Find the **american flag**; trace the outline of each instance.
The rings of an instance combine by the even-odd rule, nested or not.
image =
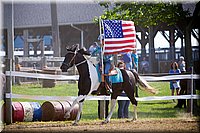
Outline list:
[[[103,20],[104,36],[104,43],[105,49],[104,54],[115,54],[123,52],[127,52],[132,51],[135,47],[136,49],[136,33],[135,29],[134,22],[130,21],[116,20]]]

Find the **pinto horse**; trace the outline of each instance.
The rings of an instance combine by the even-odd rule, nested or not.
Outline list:
[[[76,45],[68,49],[61,67],[60,67],[63,72],[67,72],[68,69],[74,65],[76,66],[79,73],[78,88],[79,89],[78,93],[78,97],[74,100],[72,105],[68,112],[67,111],[64,117],[69,118],[73,107],[78,103],[79,104],[79,108],[76,119],[75,120],[73,124],[73,125],[77,125],[79,120],[80,120],[80,115],[82,111],[83,102],[86,97],[93,92],[97,90],[100,84],[100,83],[98,79],[98,74],[94,64],[87,60],[85,56],[83,55],[90,55],[88,52],[83,49],[78,50],[78,46]],[[116,100],[119,95],[120,95],[122,91],[125,91],[133,106],[134,110],[134,115],[133,120],[137,120],[136,106],[137,108],[137,102],[134,95],[134,88],[136,87],[136,83],[139,83],[139,85],[147,90],[152,93],[155,93],[155,89],[148,85],[146,81],[142,79],[141,78],[136,71],[130,71],[121,69],[122,74],[123,78],[123,83],[113,83],[112,85],[111,102],[111,107],[109,115],[107,117],[102,123],[106,123],[110,122],[110,120],[116,104]]]

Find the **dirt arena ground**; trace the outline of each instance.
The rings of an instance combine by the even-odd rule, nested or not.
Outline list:
[[[97,120],[80,122],[78,126],[72,126],[72,122],[71,121],[59,122],[28,122],[15,123],[10,125],[6,125],[4,128],[3,132],[5,133],[12,132],[17,133],[17,132],[21,133],[28,132],[36,132],[41,133],[48,132],[46,133],[53,132],[77,132],[81,133],[94,132],[121,132],[125,133],[136,132],[164,132],[162,133],[171,132],[178,132],[199,133],[200,131],[199,126],[200,122],[199,119],[193,119],[187,118],[183,119],[171,118],[167,118],[162,119],[151,119],[147,120],[147,119],[138,120],[134,122],[127,122],[127,120],[112,119],[110,123],[102,125],[101,122],[103,121]]]

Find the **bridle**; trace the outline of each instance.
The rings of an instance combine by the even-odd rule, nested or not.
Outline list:
[[[62,64],[66,65],[68,68],[73,61],[74,61],[74,63],[76,67],[86,62],[87,60],[86,59],[79,63],[75,64],[75,58],[77,54],[77,51],[73,52],[69,51],[69,53],[73,53],[74,55],[71,59],[69,63],[67,63],[63,62]]]

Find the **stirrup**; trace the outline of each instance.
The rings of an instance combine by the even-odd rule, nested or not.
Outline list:
[[[105,81],[105,87],[109,95],[110,94],[112,93],[112,89],[110,85]]]
[[[105,85],[105,83],[104,82],[100,82],[100,84],[98,88],[95,92],[96,95],[100,95],[101,94],[101,90]]]
[[[95,92],[97,95],[101,95],[101,90],[104,89],[105,89],[106,93],[105,91],[106,94],[105,95],[113,93],[112,92],[111,87],[105,82],[101,82],[98,88]]]

